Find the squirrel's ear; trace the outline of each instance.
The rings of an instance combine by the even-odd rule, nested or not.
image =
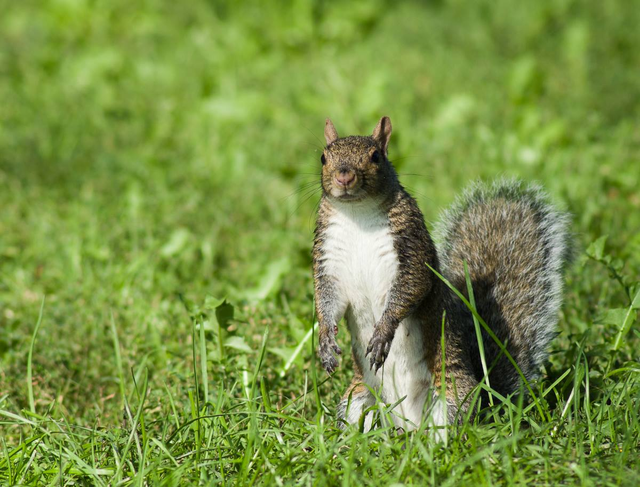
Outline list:
[[[325,124],[324,134],[327,145],[327,146],[339,138],[338,134],[332,122],[328,117]]]
[[[386,116],[381,118],[373,132],[373,138],[379,143],[383,150],[385,155],[387,154],[387,148],[392,129],[390,118]]]

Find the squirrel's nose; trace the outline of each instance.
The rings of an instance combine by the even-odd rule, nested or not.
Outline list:
[[[341,170],[335,177],[336,183],[340,186],[347,188],[352,186],[355,181],[356,177],[355,172],[350,170]]]

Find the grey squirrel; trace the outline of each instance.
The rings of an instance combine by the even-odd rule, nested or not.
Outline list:
[[[340,138],[332,122],[327,118],[324,133],[327,145],[321,156],[323,192],[319,206],[313,250],[315,301],[318,324],[318,354],[323,367],[331,374],[338,366],[337,356],[342,354],[336,340],[340,320],[345,316],[351,336],[354,376],[336,412],[343,423],[356,424],[362,420],[365,429],[372,427],[367,409],[375,403],[374,389],[385,403],[393,406],[394,424],[406,430],[416,429],[425,418],[435,427],[459,422],[469,408],[471,393],[484,375],[473,318],[468,308],[432,270],[440,273],[468,298],[466,264],[478,312],[506,348],[528,381],[536,377],[554,332],[562,297],[563,272],[569,253],[568,216],[550,205],[540,187],[516,181],[498,181],[492,185],[474,184],[444,215],[437,231],[441,243],[436,247],[424,223],[423,216],[414,199],[404,190],[386,153],[392,129],[389,117],[382,117],[371,135]],[[521,380],[517,371],[493,339],[483,329],[482,338],[490,387],[504,396],[519,390]],[[441,342],[444,318],[444,376]],[[439,395],[444,385],[445,397]]]

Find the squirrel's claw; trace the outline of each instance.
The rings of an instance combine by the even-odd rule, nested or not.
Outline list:
[[[342,352],[335,339],[335,336],[325,335],[320,341],[318,352],[322,366],[330,375],[335,371],[339,364],[339,363],[335,355],[341,355]]]
[[[336,369],[339,365],[337,360],[334,356],[330,356],[328,357],[321,357],[321,362],[323,367],[327,372],[328,374],[332,374]]]
[[[370,369],[376,373],[383,365],[389,353],[391,344],[391,340],[386,339],[384,336],[374,335],[369,342],[365,356],[370,356]]]

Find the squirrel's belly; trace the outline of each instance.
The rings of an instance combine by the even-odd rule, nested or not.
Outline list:
[[[325,258],[324,265],[334,278],[340,292],[348,301],[347,320],[355,357],[362,369],[365,381],[370,387],[378,389],[385,403],[392,404],[404,399],[395,409],[397,415],[407,419],[409,423],[399,419],[396,424],[410,430],[420,424],[431,378],[426,362],[421,322],[410,316],[399,325],[383,368],[376,375],[370,370],[365,353],[375,325],[380,318],[386,306],[389,293],[398,271],[398,260],[387,220],[371,218],[364,224],[356,225],[338,214],[327,230],[325,247],[333,250]]]
[[[412,430],[419,426],[425,414],[425,404],[430,391],[431,379],[431,373],[425,359],[425,345],[423,339],[422,328],[423,324],[416,318],[410,317],[402,321],[397,329],[387,358],[382,368],[376,373],[370,369],[368,360],[364,356],[368,342],[361,344],[361,350],[355,353],[364,358],[361,362],[365,382],[371,387],[379,388],[380,394],[385,403],[389,405],[399,403],[394,409],[393,413],[395,424],[407,430]]]
[[[364,213],[356,216],[343,214],[339,211],[333,215],[326,231],[324,247],[332,250],[324,254],[323,265],[327,274],[332,276],[338,287],[340,294],[348,300],[350,309],[367,321],[371,319],[371,313],[378,320],[385,306],[388,294],[396,275],[398,267],[398,260],[387,218],[383,214],[361,212]]]

